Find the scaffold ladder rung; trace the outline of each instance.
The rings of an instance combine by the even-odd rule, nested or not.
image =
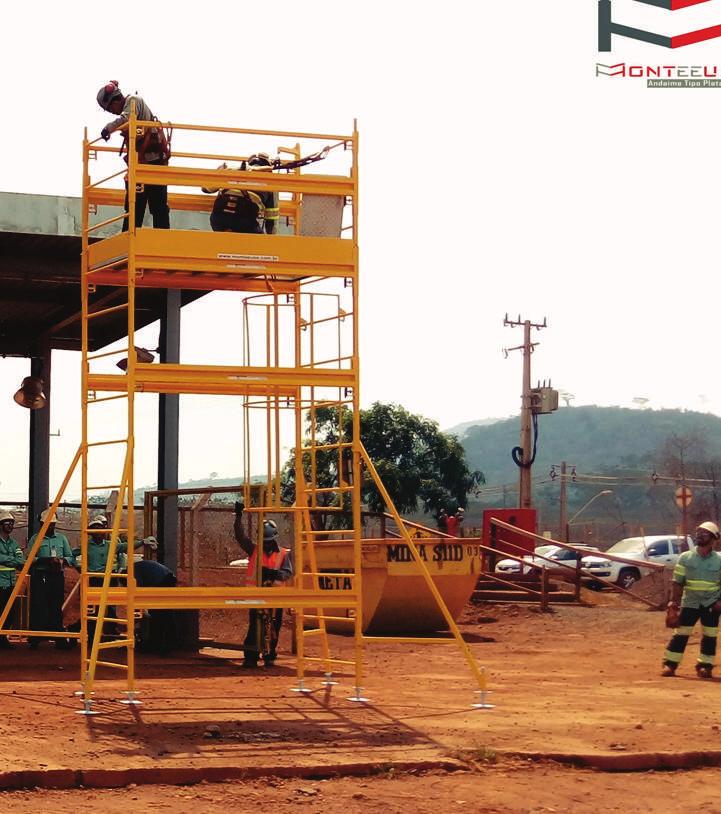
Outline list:
[[[100,642],[98,645],[98,650],[107,650],[116,648],[121,647],[125,647],[130,646],[134,642],[127,640],[117,640],[106,642]]]
[[[304,661],[316,663],[327,663],[347,665],[355,665],[355,661],[349,660],[340,659],[329,657],[310,657],[304,656]]]
[[[129,667],[125,664],[113,662],[101,661],[99,660],[95,662],[97,667],[105,667],[118,669],[127,671]],[[86,661],[89,666],[90,663],[90,659],[86,657]]]

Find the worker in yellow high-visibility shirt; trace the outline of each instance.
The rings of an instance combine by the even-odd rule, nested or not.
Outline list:
[[[668,605],[667,624],[672,620],[671,626],[675,627],[674,634],[665,651],[662,674],[666,677],[674,676],[677,668],[681,661],[690,635],[697,621],[701,621],[702,635],[696,671],[699,678],[711,679],[715,661],[719,619],[721,612],[721,554],[714,550],[714,544],[721,536],[718,526],[710,520],[698,526],[695,537],[696,549],[681,553],[673,572],[672,597]]]

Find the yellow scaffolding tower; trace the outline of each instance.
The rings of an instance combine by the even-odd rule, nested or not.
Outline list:
[[[175,135],[253,139],[297,140],[294,145],[278,147],[278,153],[298,160],[302,142],[325,146],[322,155],[345,156],[346,174],[303,173],[298,166],[266,172],[208,167],[209,162],[243,161],[247,156],[175,151],[169,165],[140,164],[135,146],[137,137],[159,123],[138,121],[133,110],[128,125],[127,212],[91,225],[90,217],[102,205],[122,205],[123,191],[107,185],[125,171],[92,181],[89,162],[119,149],[83,138],[82,266],[82,441],[52,508],[56,508],[77,465],[82,479],[80,629],[83,714],[93,714],[92,699],[98,668],[122,671],[126,678],[125,704],[137,704],[133,629],[136,613],[143,609],[294,608],[296,615],[298,693],[312,691],[304,684],[308,665],[321,665],[329,685],[336,665],[353,667],[355,681],[354,701],[363,701],[363,645],[379,638],[363,636],[361,486],[363,465],[375,480],[406,544],[447,620],[450,638],[382,638],[386,641],[457,643],[475,678],[485,708],[486,681],[435,586],[407,528],[394,507],[359,439],[358,259],[358,133],[335,135],[172,124]],[[233,395],[242,397],[246,508],[256,521],[258,545],[262,546],[263,518],[270,514],[289,514],[294,538],[295,575],[289,587],[260,587],[261,557],[257,557],[256,585],[238,587],[138,588],[130,555],[126,575],[112,571],[118,544],[124,534],[131,552],[137,531],[133,508],[136,393]],[[139,360],[135,350],[137,289],[145,288],[243,292],[243,357],[240,365],[155,364]],[[280,215],[289,227],[289,234],[245,234],[185,229],[135,228],[138,187],[157,184],[177,190],[229,187],[280,193]],[[88,535],[108,532],[88,527],[92,493],[118,489],[105,572],[88,573]],[[89,352],[92,327],[97,321],[119,313],[127,316],[127,345],[115,351]],[[332,657],[325,624],[349,609],[353,619],[354,649],[353,660]],[[319,571],[317,549],[325,540],[352,542],[352,566],[338,575]],[[108,402],[127,403],[125,432],[108,432],[98,414]],[[207,196],[182,191],[169,196],[171,210],[208,211],[213,203]],[[282,493],[283,440],[289,438],[295,450],[294,501]],[[113,450],[120,452],[122,471],[118,483],[100,483],[98,457]],[[125,608],[125,618],[111,620],[126,632],[108,641],[104,630],[109,606]],[[127,219],[127,229],[106,239],[94,239],[99,229]],[[250,505],[251,482],[263,471],[262,505]],[[45,522],[18,580],[18,593],[48,526]],[[344,528],[318,528],[320,515],[342,515]],[[345,589],[321,587],[322,577],[347,577]],[[306,639],[320,639],[320,655],[306,653]],[[318,435],[320,422],[333,424],[332,441]],[[350,223],[341,229],[339,214],[350,204]],[[118,374],[112,362],[127,355],[126,372]],[[332,457],[331,481],[318,459]],[[94,638],[88,642],[88,621],[95,621]],[[0,617],[0,632],[11,606],[13,597]],[[256,456],[259,437],[265,440],[263,456]],[[330,235],[326,224],[334,217],[337,222]],[[125,650],[125,659],[105,654]]]

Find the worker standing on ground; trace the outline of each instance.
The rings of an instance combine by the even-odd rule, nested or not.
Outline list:
[[[177,647],[178,643],[178,633],[176,612],[169,609],[153,609],[145,611],[140,626],[140,635],[139,650],[165,655]],[[177,577],[171,570],[161,563],[154,560],[148,560],[144,559],[134,564],[134,573],[136,581],[138,587],[149,587],[172,588],[177,586]]]
[[[111,533],[107,517],[103,515],[98,515],[91,520],[88,525],[89,532],[88,539],[86,572],[95,575],[89,577],[89,586],[102,586],[109,553]],[[112,571],[120,571],[119,561],[121,556],[127,553],[128,545],[126,541],[118,540],[115,554],[116,558]],[[154,537],[149,537],[143,540],[137,540],[134,546],[135,551],[146,545],[153,550],[157,550],[157,542]],[[116,618],[116,612],[114,606],[107,606],[106,618],[112,619]],[[88,635],[91,639],[94,637],[95,625],[94,619],[88,622]],[[80,552],[80,549],[74,549],[73,553],[76,558]]]
[[[268,191],[251,191],[236,185],[224,188],[202,187],[202,191],[210,194],[218,192],[210,218],[211,228],[215,231],[228,231],[240,233],[272,234],[276,232],[279,215],[278,193]],[[252,170],[261,171],[272,166],[270,160],[266,153],[259,153],[251,156],[238,167],[239,171]],[[224,162],[218,169],[229,169]]]
[[[103,514],[93,518],[88,525],[90,532],[88,539],[88,549],[87,554],[88,558],[87,567],[87,572],[99,574],[105,571],[109,553],[111,532],[108,520]],[[146,545],[153,550],[157,550],[158,545],[156,539],[151,536],[144,539],[135,541],[134,550],[138,550]],[[116,558],[120,555],[128,553],[128,543],[123,540],[118,540],[116,547]],[[102,584],[102,577],[90,577],[90,585]],[[75,549],[73,553],[76,557],[81,549]],[[113,570],[119,570],[116,560]]]
[[[438,528],[444,534],[448,533],[448,518],[447,513],[445,508],[441,508],[438,514],[436,519]]]
[[[97,95],[97,101],[101,108],[117,116],[102,129],[101,136],[107,142],[110,138],[111,134],[129,123],[132,104],[135,103],[136,118],[140,121],[158,121],[142,98],[137,95],[125,95],[120,91],[117,81],[113,80],[101,88]],[[169,229],[170,225],[167,187],[159,185],[138,185],[136,192],[135,226],[142,227],[146,206],[150,209],[154,228]],[[161,126],[154,128],[146,128],[135,134],[128,134],[126,130],[122,132],[128,144],[133,144],[138,153],[138,161],[143,164],[167,165],[170,155],[169,145]],[[123,219],[122,231],[128,231],[128,216]],[[126,181],[125,211],[128,212],[128,190]]]
[[[53,516],[31,566],[30,595],[30,629],[62,632],[64,628],[62,607],[64,599],[64,568],[68,565],[75,566],[75,559],[66,535],[56,531],[55,517]],[[68,649],[73,645],[64,637],[56,637],[55,644],[58,649]],[[31,649],[37,649],[41,641],[40,637],[31,637],[30,642]],[[41,523],[45,523],[51,510],[47,509],[40,516]],[[34,534],[28,542],[28,550],[32,549],[38,535]]]
[[[446,524],[447,528],[447,534],[453,537],[458,537],[459,523],[458,516],[455,514],[451,514],[447,516]]]
[[[696,531],[696,550],[681,553],[674,569],[671,600],[668,604],[667,625],[676,628],[664,656],[662,675],[668,677],[674,676],[677,668],[681,661],[690,635],[696,622],[700,619],[702,627],[702,635],[696,671],[699,678],[710,679],[715,661],[719,619],[721,608],[721,555],[712,548],[721,536],[717,525],[709,521],[699,525]]]
[[[243,668],[257,668],[259,658],[262,654],[265,667],[272,667],[277,657],[277,644],[282,622],[283,608],[259,612],[256,608],[249,611],[249,627],[243,644],[244,654]],[[262,587],[278,586],[292,578],[293,574],[292,556],[289,549],[279,547],[277,524],[270,519],[263,522]],[[235,502],[234,534],[237,542],[249,558],[247,574],[249,583],[254,583],[256,577],[257,545],[250,540],[242,527],[243,503]],[[269,625],[264,625],[264,614],[273,614]],[[266,635],[270,640],[265,640]]]
[[[465,518],[465,509],[462,507],[458,507],[456,514],[457,526],[457,532],[456,536],[463,537],[464,535],[464,529],[463,525]]]
[[[0,613],[3,611],[15,584],[16,578],[16,570],[21,568],[24,562],[24,555],[19,545],[11,536],[14,526],[14,516],[9,512],[1,509],[0,514]],[[14,608],[12,608],[6,620],[5,627],[9,629],[13,629],[15,618]],[[8,649],[13,648],[6,636],[0,636],[0,649]]]

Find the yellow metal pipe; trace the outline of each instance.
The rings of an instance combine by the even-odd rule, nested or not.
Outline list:
[[[15,601],[28,576],[29,570],[45,537],[50,524],[54,517],[69,482],[82,455],[82,447],[79,447],[66,474],[54,501],[49,508],[46,520],[42,524],[32,548],[27,553],[23,566],[17,575],[15,584],[0,615],[0,631],[2,631],[6,620]]]

